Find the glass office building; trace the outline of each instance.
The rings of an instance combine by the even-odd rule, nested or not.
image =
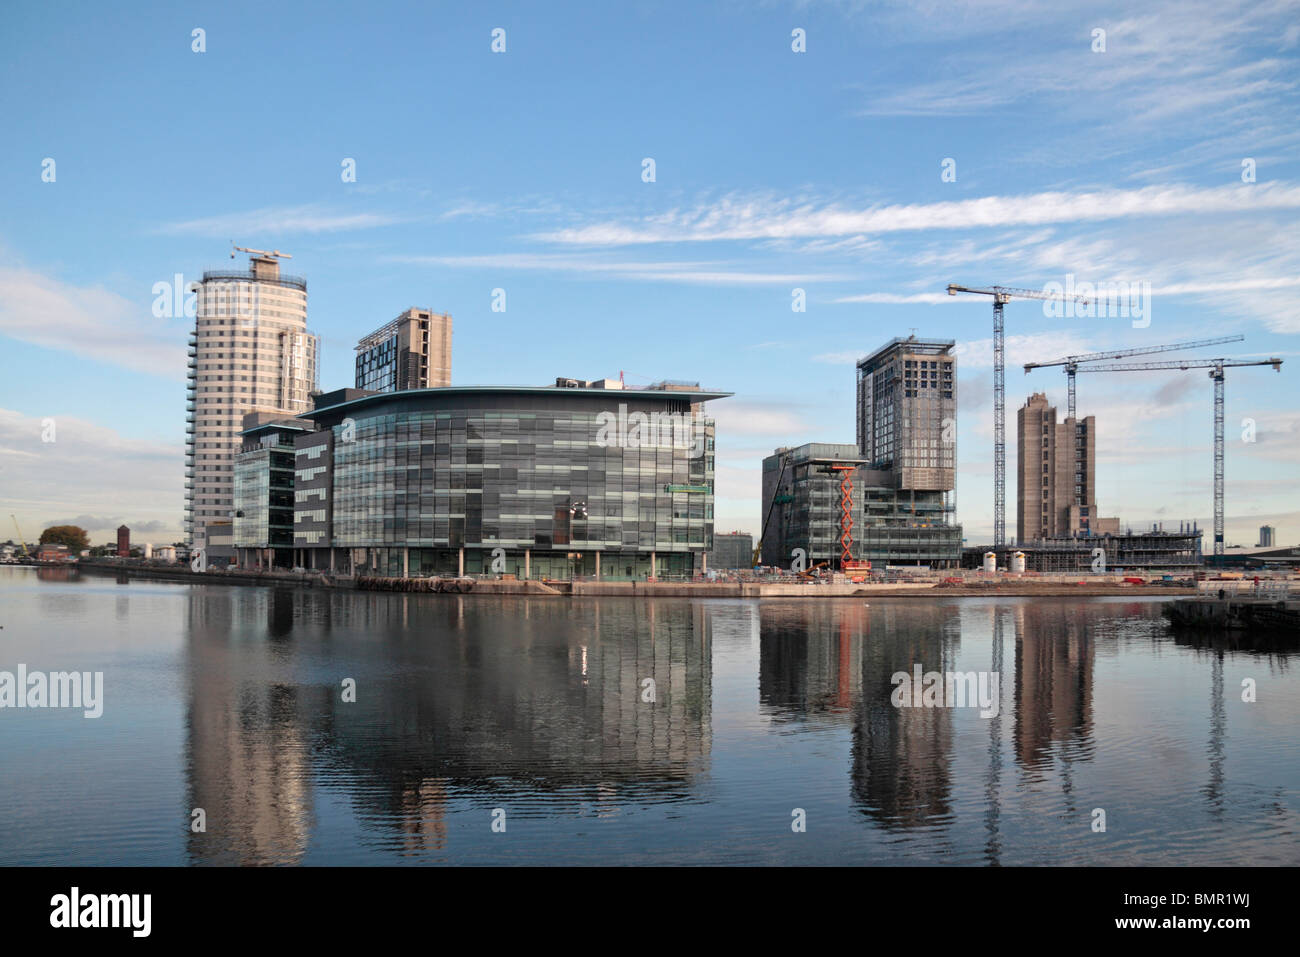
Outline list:
[[[311,417],[318,430],[295,439],[295,559],[305,567],[393,577],[493,573],[559,580],[585,575],[614,580],[687,577],[704,572],[713,532],[715,424],[703,414],[704,403],[728,395],[671,385],[627,390],[560,379],[556,387],[482,387],[417,389],[368,395],[351,390],[319,397]]]
[[[295,437],[313,429],[312,422],[301,419],[254,412],[244,417],[240,451],[235,458],[233,478],[234,508],[232,522],[232,540],[240,566],[250,568],[291,568],[294,564],[294,533],[295,511],[294,491]]]

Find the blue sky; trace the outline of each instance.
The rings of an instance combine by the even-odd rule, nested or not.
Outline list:
[[[958,516],[973,543],[992,533],[990,307],[985,299],[942,295],[947,282],[1038,287],[1056,280],[1150,282],[1150,326],[1118,318],[1049,318],[1035,301],[1008,305],[1008,422],[1034,389],[1064,404],[1064,376],[1051,369],[1023,375],[1020,365],[1069,353],[1243,333],[1215,355],[1286,358],[1282,373],[1246,368],[1227,376],[1227,539],[1253,545],[1259,524],[1276,523],[1282,543],[1300,541],[1295,475],[1300,456],[1300,308],[1299,2],[1091,4],[772,2],[394,4],[47,4],[10,10],[0,42],[0,356],[0,496],[31,538],[52,521],[79,519],[101,540],[122,520],[159,542],[181,536],[186,320],[153,317],[154,283],[230,265],[229,242],[292,252],[288,270],[309,279],[309,326],[323,337],[322,388],[351,385],[354,341],[412,304],[451,312],[455,322],[453,383],[546,383],[558,376],[692,379],[736,394],[714,405],[719,431],[717,529],[759,530],[759,463],[776,445],[853,440],[854,359],[909,331],[959,342]],[[1100,510],[1132,524],[1211,520],[1211,385],[1204,371],[1080,376],[1080,413],[1098,416]],[[492,289],[506,290],[506,312],[491,311]],[[792,312],[792,289],[806,290],[806,312]],[[356,183],[342,182],[343,159],[356,160]],[[493,29],[505,29],[505,53],[491,51]],[[205,30],[206,52],[192,52],[193,29]],[[792,51],[792,30],[805,30],[806,52]],[[644,158],[655,160],[655,181],[642,180]]]

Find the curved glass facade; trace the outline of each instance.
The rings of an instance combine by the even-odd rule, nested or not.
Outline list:
[[[480,390],[430,389],[372,397],[317,411],[317,425],[332,432],[332,453],[320,459],[331,471],[327,542],[306,536],[305,522],[320,522],[321,498],[300,502],[298,546],[348,549],[352,563],[380,574],[502,573],[556,578],[597,574],[596,553],[602,553],[601,578],[639,578],[651,574],[651,554],[659,577],[701,573],[713,533],[714,424],[691,410],[702,397],[666,392],[660,396],[563,389]],[[321,466],[299,454],[298,469]],[[299,447],[318,440],[303,435]],[[647,427],[636,429],[638,415]]]

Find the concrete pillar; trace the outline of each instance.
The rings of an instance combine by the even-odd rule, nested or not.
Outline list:
[[[460,546],[458,552],[458,577],[464,577],[464,547]]]
[[[531,549],[525,549],[525,565],[524,576],[525,580],[529,580],[531,577]]]
[[[707,575],[708,568],[707,563],[707,552],[701,552],[701,573]]]
[[[600,582],[601,574],[601,553],[598,549],[595,553],[595,580]]]
[[[403,548],[402,575],[403,578],[409,578],[409,548]]]
[[[329,567],[332,574],[336,569],[336,556],[334,547],[329,547],[329,555],[330,563]]]
[[[650,568],[650,578],[657,578],[657,556],[655,551],[651,551]]]

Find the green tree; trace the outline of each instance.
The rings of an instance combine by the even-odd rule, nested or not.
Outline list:
[[[87,532],[78,526],[66,525],[48,527],[42,532],[39,539],[39,544],[65,544],[73,555],[79,555],[82,550],[89,547],[89,541]]]

